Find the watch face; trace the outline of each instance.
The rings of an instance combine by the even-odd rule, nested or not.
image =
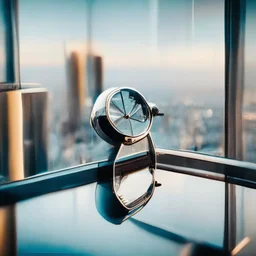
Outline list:
[[[151,114],[150,109],[148,105],[142,95],[136,91],[131,89],[125,88],[126,89],[121,89],[113,94],[110,98],[108,102],[108,116],[111,123],[114,128],[120,133],[126,136],[130,136],[135,137],[147,132],[151,124]]]

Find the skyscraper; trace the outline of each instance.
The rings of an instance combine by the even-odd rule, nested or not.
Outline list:
[[[67,96],[68,102],[68,122],[70,131],[75,131],[79,127],[81,119],[81,115],[82,109],[85,103],[85,57],[81,54],[77,52],[73,51],[67,61],[67,72],[68,78],[67,76],[68,84]]]
[[[103,89],[103,68],[102,57],[98,56],[94,56],[94,69],[95,81],[94,96],[94,100],[93,100],[95,103],[96,98],[102,93]]]

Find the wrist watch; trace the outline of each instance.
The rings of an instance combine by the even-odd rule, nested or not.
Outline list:
[[[142,209],[148,202],[152,196],[154,191],[156,182],[154,175],[156,164],[156,157],[155,148],[150,133],[154,115],[164,115],[160,113],[155,105],[148,103],[144,97],[137,90],[130,88],[110,88],[99,95],[92,109],[90,121],[92,126],[98,135],[104,140],[117,148],[117,153],[113,164],[111,180],[97,182],[95,198],[96,207],[101,216],[112,223],[116,224],[120,224],[127,219]]]

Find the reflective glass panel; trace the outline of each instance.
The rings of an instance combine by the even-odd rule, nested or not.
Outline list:
[[[141,92],[149,102],[156,103],[165,116],[155,118],[152,129],[153,138],[157,147],[193,150],[218,155],[223,155],[224,96],[224,0],[215,1],[209,0],[186,0],[172,1],[146,0],[140,1],[98,0],[93,2],[92,8],[93,16],[92,20],[93,26],[93,50],[103,57],[104,63],[104,87],[119,86],[133,87]]]
[[[246,238],[247,239],[249,238],[250,242],[249,244],[244,247],[244,248],[238,255],[244,256],[247,255],[252,255],[255,253],[256,249],[256,230],[255,226],[256,218],[256,207],[254,202],[256,194],[256,193],[255,189],[245,188],[247,187],[236,186],[236,195],[237,199],[236,206],[236,220],[236,242],[237,244]]]
[[[47,111],[44,113],[47,117],[45,137],[47,141],[47,152],[48,170],[55,170],[102,159],[106,159],[110,153],[110,146],[96,135],[90,125],[89,119],[92,106],[95,99],[102,91],[102,65],[101,58],[93,55],[88,51],[89,25],[91,23],[89,12],[90,6],[89,1],[79,0],[63,0],[52,1],[50,0],[42,1],[20,0],[19,5],[20,50],[21,79],[23,84],[30,83],[38,83],[42,87],[47,89],[48,93]],[[36,169],[34,174],[38,173]]]
[[[48,90],[47,120],[45,137],[48,141],[47,148],[48,170],[54,170],[109,157],[112,148],[97,136],[90,126],[89,119],[92,106],[99,93],[110,87],[133,87],[142,93],[149,102],[156,103],[165,116],[155,118],[152,128],[153,139],[157,147],[193,150],[223,156],[224,68],[224,0],[190,0],[171,1],[147,0],[138,1],[102,0],[91,1],[77,0],[36,1],[30,0],[19,0],[20,53],[21,82],[38,83]],[[142,131],[136,123],[144,120],[145,111],[138,106],[133,107],[133,100],[125,105],[131,112],[132,122],[123,122],[120,129],[133,129],[136,134]],[[119,116],[114,114],[114,120]]]
[[[255,82],[256,78],[256,71],[255,73],[256,65],[256,36],[255,32],[256,20],[256,2],[252,0],[247,0],[245,14],[246,12],[245,33],[245,45],[244,52],[245,50],[244,67],[244,88],[243,111],[243,137],[244,141],[243,150],[243,158],[245,161],[256,162],[256,99],[256,86]]]
[[[52,253],[86,255],[131,255],[135,253],[139,255],[181,255],[188,243],[195,241],[208,243],[212,245],[222,247],[223,243],[224,219],[224,183],[178,174],[158,170],[155,178],[162,184],[161,188],[156,188],[155,195],[142,211],[120,225],[113,225],[102,218],[97,211],[94,200],[96,184],[92,184],[69,190],[46,195],[19,203],[15,206],[15,210],[8,208],[1,208],[0,213],[9,211],[9,225],[1,225],[8,241],[16,241],[18,255],[42,253]],[[16,236],[10,234],[3,227],[11,228]],[[15,249],[10,245],[8,249]],[[3,213],[2,217],[7,216]]]
[[[113,123],[112,125],[121,133],[130,136],[137,136],[142,134],[146,132],[150,125],[151,120],[150,111],[149,107],[143,98],[137,92],[126,89],[122,89],[121,91],[113,95],[109,100],[109,118]]]

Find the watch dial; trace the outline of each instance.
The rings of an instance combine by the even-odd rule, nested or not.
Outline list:
[[[110,100],[109,107],[109,117],[113,124],[116,129],[121,133],[128,136],[137,136],[146,132],[150,124],[150,110],[148,106],[143,98],[140,94],[133,90],[127,89],[122,89],[112,96]]]

